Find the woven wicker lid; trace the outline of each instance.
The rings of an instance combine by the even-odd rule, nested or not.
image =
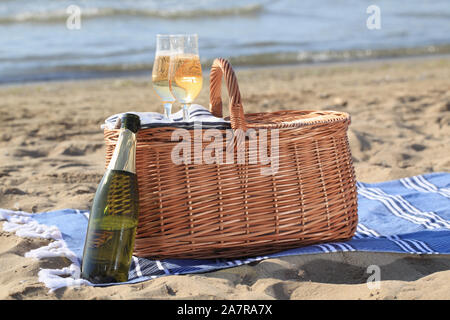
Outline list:
[[[350,122],[350,116],[348,113],[329,110],[320,111],[314,110],[283,110],[283,111],[260,113],[255,113],[245,114],[245,118],[248,127],[255,128],[263,128],[261,127],[270,128],[298,127],[311,126],[346,121]]]

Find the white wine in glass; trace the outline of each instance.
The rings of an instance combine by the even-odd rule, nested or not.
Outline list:
[[[170,62],[171,56],[173,52],[171,49],[170,35],[161,35],[157,34],[157,41],[155,57],[152,73],[152,79],[153,87],[158,95],[162,100],[164,104],[165,113],[166,117],[170,119],[171,113],[172,105],[175,100],[170,90],[169,81],[169,72]]]
[[[170,61],[169,79],[171,93],[183,106],[183,121],[189,121],[189,107],[200,92],[202,88],[202,70],[198,52],[198,39],[197,35],[180,35],[180,36],[171,36],[172,47],[174,51]]]

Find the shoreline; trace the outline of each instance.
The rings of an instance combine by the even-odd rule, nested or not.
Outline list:
[[[233,58],[228,59],[232,64],[235,71],[250,70],[284,68],[298,68],[302,67],[309,68],[333,66],[341,66],[357,64],[370,64],[375,63],[407,61],[416,60],[445,59],[450,57],[450,53],[432,53],[428,54],[423,54],[388,57],[370,57],[356,58],[349,60],[339,60],[290,63],[259,64],[251,65],[233,65]],[[129,70],[121,71],[117,70],[105,71],[93,70],[79,71],[79,73],[85,73],[85,75],[79,75],[74,77],[70,72],[61,72],[60,76],[46,79],[47,80],[39,79],[17,80],[0,82],[0,87],[6,87],[61,82],[72,82],[96,80],[127,79],[138,79],[151,78],[151,68],[143,70]],[[202,65],[204,77],[209,75],[210,63],[208,66]]]

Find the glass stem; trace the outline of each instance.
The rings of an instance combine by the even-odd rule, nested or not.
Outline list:
[[[164,109],[165,115],[170,121],[171,119],[171,115],[172,103],[168,102],[166,103],[164,103]]]
[[[183,104],[183,121],[190,121],[189,109],[190,105],[191,104]]]

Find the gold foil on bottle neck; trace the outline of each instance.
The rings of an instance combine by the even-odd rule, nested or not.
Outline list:
[[[121,129],[119,135],[115,150],[108,166],[108,170],[118,170],[130,172],[134,174],[136,173],[136,135],[131,131],[127,129]]]

